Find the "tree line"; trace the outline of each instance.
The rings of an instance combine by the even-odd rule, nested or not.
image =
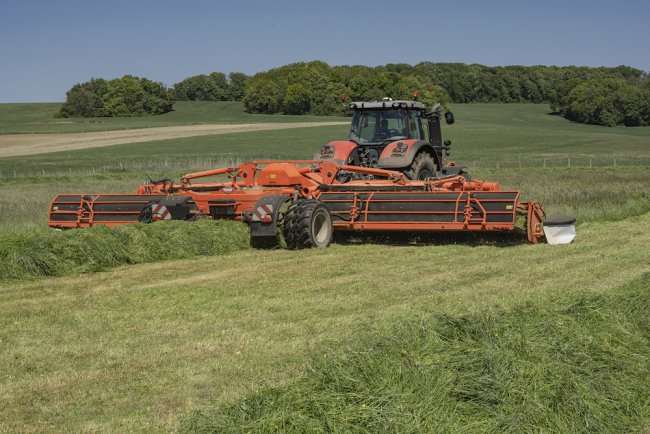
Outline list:
[[[551,108],[566,118],[577,122],[608,126],[645,126],[650,125],[650,79],[646,78],[642,79],[600,78],[589,80],[568,82],[564,84],[564,91],[558,93],[556,98],[551,101]]]
[[[397,99],[418,99],[428,105],[439,102],[445,105],[449,103],[549,103],[553,111],[574,121],[606,125],[650,125],[650,86],[648,76],[643,71],[626,66],[608,67],[507,66],[495,67],[475,64],[422,62],[416,65],[390,64],[375,67],[361,66],[332,66],[320,61],[294,63],[258,73],[251,77],[239,72],[233,72],[227,75],[220,72],[189,77],[166,90],[161,83],[156,95],[166,95],[168,101],[243,101],[247,111],[253,113],[284,114],[340,115],[346,113],[344,103],[356,100],[378,100],[387,96]],[[84,100],[85,104],[75,104],[85,109],[97,100],[84,93],[93,91],[92,81],[77,85],[68,93],[68,101]],[[143,111],[143,107],[152,107],[150,103],[125,105],[136,109],[132,115],[161,113]],[[104,115],[111,116],[115,111],[104,108]],[[76,115],[86,116],[88,110],[84,109]],[[109,107],[124,107],[119,103],[112,103]]]
[[[377,100],[387,96],[397,99],[411,99],[415,95],[427,105],[437,101],[445,105],[450,102],[459,103],[549,103],[553,111],[574,121],[604,125],[650,125],[650,80],[643,71],[626,66],[608,67],[507,66],[493,67],[475,64],[423,62],[413,66],[406,64],[390,64],[376,67],[358,66],[331,66],[317,61],[306,63],[296,63],[256,74],[250,80],[243,100],[248,111],[256,113],[311,114],[343,114],[345,102],[356,100]]]

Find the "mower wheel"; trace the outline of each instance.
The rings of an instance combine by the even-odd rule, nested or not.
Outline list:
[[[333,228],[330,213],[323,203],[317,200],[311,199],[300,199],[290,205],[285,215],[283,226],[283,235],[288,249],[298,249],[318,247],[327,247],[331,243],[333,235]]]
[[[427,178],[434,177],[436,174],[436,166],[435,162],[433,158],[428,152],[422,152],[416,156],[411,165],[404,173],[409,179],[414,180],[423,180]]]

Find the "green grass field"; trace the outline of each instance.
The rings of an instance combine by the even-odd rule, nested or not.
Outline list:
[[[611,128],[571,123],[560,117],[550,115],[546,105],[518,104],[508,105],[473,104],[453,106],[457,123],[444,129],[443,136],[452,140],[452,158],[470,167],[502,168],[581,167],[591,167],[614,166],[650,166],[650,130],[646,128]],[[0,158],[0,172],[3,178],[13,177],[14,170],[18,176],[61,175],[115,170],[121,166],[138,174],[147,169],[179,175],[186,168],[190,169],[224,161],[258,158],[311,158],[319,147],[330,140],[343,139],[347,136],[347,126],[334,126],[300,130],[266,131],[218,136],[208,136],[122,145],[78,151],[60,152],[44,156]],[[186,119],[202,119],[215,124],[218,118],[233,119],[238,123],[257,122],[258,115],[245,114],[242,106],[235,103],[198,103],[196,107],[177,110]],[[164,121],[161,116],[156,118],[157,126],[174,125],[174,121]],[[306,118],[293,116],[293,120],[336,120],[341,118]],[[283,116],[266,116],[268,122],[282,121]],[[3,122],[2,112],[8,105],[0,105],[0,126]],[[120,119],[119,122],[139,121],[137,119]],[[60,126],[55,132],[64,132],[66,127]],[[206,107],[210,108],[209,117],[206,113]]]
[[[26,103],[0,104],[0,134],[60,133],[102,131],[169,126],[220,123],[304,122],[324,119],[316,116],[288,116],[249,114],[245,112],[242,102],[181,102],[174,103],[174,111],[163,115],[127,118],[55,118],[56,114],[61,107],[61,103]]]
[[[475,177],[498,181],[544,203],[549,213],[568,213],[579,217],[577,241],[568,246],[528,245],[513,237],[429,237],[381,240],[344,238],[327,249],[296,252],[239,250],[223,255],[122,266],[102,272],[78,273],[113,266],[101,263],[61,268],[62,277],[5,279],[0,286],[0,431],[99,431],[306,432],[314,429],[345,432],[433,432],[532,431],[623,432],[650,430],[648,366],[650,362],[647,301],[650,266],[650,128],[606,128],[574,124],[548,114],[546,105],[464,105],[454,107],[457,123],[444,131],[454,141],[453,158],[469,166]],[[54,192],[132,192],[145,174],[178,176],[187,169],[256,157],[306,158],[328,140],[345,137],[345,126],[223,135],[43,155],[0,159],[2,189],[0,193],[0,255],[25,247],[17,241],[46,232],[46,207]],[[65,256],[83,259],[80,237]],[[32,262],[43,243],[28,244]],[[169,246],[157,233],[150,245]],[[0,124],[18,122],[4,116],[0,106]],[[24,265],[28,258],[11,257]]]

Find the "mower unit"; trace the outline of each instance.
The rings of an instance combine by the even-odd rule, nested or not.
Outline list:
[[[527,240],[536,244],[543,235],[542,223],[544,212],[540,204],[534,201],[520,201],[520,192],[515,190],[501,190],[498,183],[470,180],[462,174],[437,172],[426,179],[410,179],[402,172],[369,167],[360,167],[322,159],[286,161],[250,161],[235,167],[227,167],[188,174],[178,183],[168,180],[152,181],[140,186],[135,194],[59,194],[51,202],[48,219],[50,227],[65,229],[101,225],[109,226],[162,220],[229,219],[244,221],[250,225],[253,246],[270,247],[278,244],[278,233],[282,232],[288,248],[325,247],[331,243],[333,230],[354,231],[514,231],[517,214],[525,217]]]

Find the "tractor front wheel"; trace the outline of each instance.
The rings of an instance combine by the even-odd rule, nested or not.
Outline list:
[[[323,203],[317,200],[311,199],[299,199],[290,205],[285,215],[283,226],[283,235],[288,249],[298,249],[318,247],[327,247],[331,243],[333,235],[333,228],[330,213]]]
[[[423,180],[432,177],[436,176],[436,166],[435,162],[433,158],[428,152],[422,152],[416,156],[411,165],[404,173],[409,179],[414,180]]]

